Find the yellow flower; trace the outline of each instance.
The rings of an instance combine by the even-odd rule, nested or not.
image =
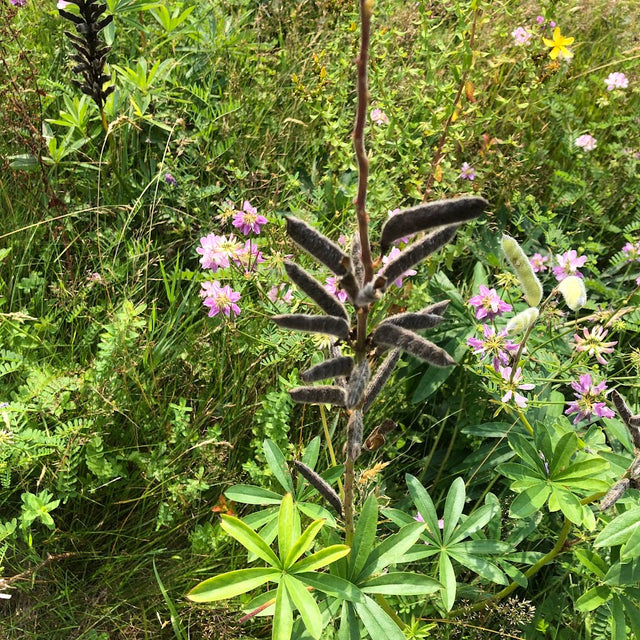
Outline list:
[[[556,27],[553,33],[553,39],[551,40],[543,37],[544,44],[552,48],[549,54],[551,59],[555,60],[559,56],[562,58],[569,58],[573,57],[573,53],[566,47],[574,42],[574,37],[569,38],[562,36],[560,28]]]

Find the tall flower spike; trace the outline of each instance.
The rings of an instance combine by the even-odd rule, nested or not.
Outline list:
[[[72,83],[92,98],[101,111],[106,99],[114,89],[113,85],[103,88],[106,83],[111,81],[111,77],[104,74],[107,53],[112,49],[99,38],[99,32],[113,21],[113,14],[100,19],[108,6],[99,3],[95,0],[68,0],[79,8],[79,16],[63,9],[58,9],[60,16],[74,23],[76,29],[80,36],[65,31],[77,53],[71,58],[78,63],[72,70],[82,75],[83,81],[73,79]]]
[[[535,307],[540,303],[543,293],[542,285],[536,275],[528,258],[516,240],[508,235],[504,234],[501,243],[504,254],[514,271],[521,285],[525,299],[531,307]]]

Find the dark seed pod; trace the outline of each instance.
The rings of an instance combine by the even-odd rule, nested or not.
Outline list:
[[[363,444],[364,449],[368,451],[374,451],[383,445],[386,441],[386,436],[398,426],[392,419],[385,419],[381,424],[374,428]]]
[[[615,407],[620,417],[627,426],[635,447],[640,449],[640,415],[633,415],[620,393],[616,390],[612,390],[611,397]]]
[[[408,270],[413,266],[452,240],[457,230],[458,225],[451,225],[435,231],[429,234],[422,239],[405,248],[395,259],[387,263],[379,273],[378,276],[386,279],[385,287],[399,278]]]
[[[351,259],[353,267],[353,271],[355,279],[360,288],[364,282],[364,267],[361,255],[362,248],[358,229],[354,233],[351,249]]]
[[[348,321],[349,319],[349,314],[337,298],[326,291],[322,284],[295,263],[286,260],[284,264],[286,272],[292,281],[315,302],[319,305],[321,309],[331,316],[341,317]]]
[[[623,478],[615,484],[603,498],[600,503],[600,510],[604,511],[612,506],[623,496],[630,484],[629,478]]]
[[[358,293],[354,303],[355,306],[360,308],[372,304],[380,298],[386,286],[386,279],[378,276],[373,281],[366,284]]]
[[[367,359],[363,358],[356,366],[350,376],[347,389],[347,409],[352,409],[359,405],[363,398],[366,387],[369,381],[370,373],[370,367]]]
[[[387,356],[377,369],[375,374],[365,392],[365,397],[362,410],[365,414],[390,377],[400,357],[401,353],[400,349],[393,349]]]
[[[350,300],[355,303],[358,298],[360,290],[360,285],[358,281],[354,272],[349,272],[344,276],[339,279],[340,286],[348,295]]]
[[[279,327],[293,330],[307,332],[313,332],[334,335],[343,340],[348,340],[349,336],[349,325],[345,319],[332,316],[315,316],[304,314],[282,314],[271,318]]]
[[[356,410],[350,415],[347,427],[347,456],[355,461],[361,455],[363,436],[363,420],[361,411]]]
[[[294,402],[305,404],[328,404],[342,407],[346,406],[346,394],[343,388],[333,386],[307,386],[303,387],[297,387],[290,390],[289,393]]]
[[[294,460],[294,465],[299,473],[318,491],[341,517],[343,513],[342,503],[338,495],[332,487],[316,472],[300,461]]]
[[[411,313],[409,312],[392,316],[383,321],[381,325],[390,324],[410,330],[421,330],[433,328],[442,322],[445,319],[439,315],[426,313]]]
[[[335,244],[325,236],[305,222],[296,218],[288,215],[286,219],[288,235],[303,249],[334,272],[337,276],[345,276],[351,269],[351,265],[349,257]]]
[[[310,383],[329,378],[335,377],[348,376],[353,369],[354,363],[352,358],[347,356],[342,356],[326,360],[312,367],[301,374],[302,380],[306,383]]]
[[[458,198],[442,200],[418,205],[402,211],[388,219],[383,227],[381,237],[381,249],[384,254],[394,241],[400,238],[422,231],[445,225],[460,224],[480,216],[488,206],[488,202],[480,197],[467,196]]]
[[[424,360],[435,366],[442,367],[455,365],[456,363],[446,351],[427,340],[405,329],[389,324],[380,324],[373,334],[373,341],[376,345],[390,347],[398,348],[419,359]]]

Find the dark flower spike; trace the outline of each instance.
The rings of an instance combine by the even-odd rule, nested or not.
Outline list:
[[[334,386],[306,386],[302,387],[297,387],[289,390],[289,394],[294,402],[305,404],[328,404],[342,407],[346,406],[346,392],[342,388]]]
[[[386,323],[378,326],[373,334],[373,342],[377,345],[398,348],[419,359],[424,360],[435,366],[442,367],[455,365],[456,363],[446,351],[427,340],[405,329]]]
[[[367,359],[363,358],[355,367],[349,379],[347,389],[347,409],[352,409],[358,406],[362,401],[366,387],[369,381],[370,375],[370,367]]]
[[[633,415],[623,398],[617,390],[613,390],[611,396],[615,407],[619,415],[628,428],[635,447],[640,449],[640,415]]]
[[[351,262],[349,257],[334,243],[307,223],[292,216],[286,216],[287,234],[303,249],[334,272],[337,276],[344,276],[351,271]]]
[[[333,335],[343,340],[348,340],[349,336],[349,323],[343,318],[331,316],[315,316],[303,314],[284,314],[272,317],[272,319],[279,327],[294,330],[306,332],[313,332]]]
[[[381,235],[381,249],[384,254],[395,240],[412,234],[445,225],[458,224],[471,220],[481,215],[488,208],[488,203],[484,198],[473,196],[466,196],[458,198],[442,200],[418,205],[402,211],[387,220],[383,227]]]
[[[349,315],[347,311],[337,298],[326,291],[322,284],[295,263],[285,261],[284,264],[286,272],[292,281],[330,316],[341,317],[349,321]]]
[[[355,461],[360,455],[362,450],[363,432],[363,420],[361,411],[355,411],[350,415],[347,427],[347,456]]]
[[[443,246],[453,239],[459,225],[451,225],[432,232],[420,240],[412,244],[406,248],[393,260],[386,264],[384,268],[379,272],[378,277],[386,279],[385,288],[403,275],[406,271]]]
[[[299,473],[318,491],[341,517],[343,513],[342,503],[338,495],[335,491],[322,477],[309,467],[300,461],[294,460],[294,465]]]
[[[379,448],[386,442],[386,436],[398,426],[392,419],[385,419],[381,424],[374,428],[363,444],[363,448],[368,451],[373,451]]]
[[[373,378],[365,391],[365,397],[362,409],[363,413],[367,413],[366,412],[378,395],[390,377],[400,357],[401,353],[400,349],[393,349],[387,356],[383,362],[379,365]]]
[[[335,377],[348,376],[353,369],[354,365],[353,358],[346,356],[342,356],[326,360],[312,367],[301,374],[302,380],[306,383],[310,383],[329,378]]]
[[[421,330],[433,328],[439,324],[445,319],[441,316],[435,314],[413,313],[408,312],[392,316],[383,321],[381,325],[390,324],[410,330]]]

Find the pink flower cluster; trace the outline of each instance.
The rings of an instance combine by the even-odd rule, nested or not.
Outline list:
[[[523,390],[532,390],[536,385],[529,383],[522,383],[522,371],[519,366],[514,373],[512,367],[500,367],[499,372],[504,382],[506,382],[507,390],[501,399],[502,403],[506,403],[513,398],[518,407],[525,409],[528,401],[522,394],[518,393],[518,389]]]
[[[635,260],[640,261],[640,240],[634,243],[628,242],[622,247],[622,251],[625,255],[625,258],[629,261],[633,261]]]
[[[574,143],[577,147],[581,148],[587,152],[591,151],[596,148],[597,144],[595,138],[589,134],[583,134],[576,139]]]
[[[627,88],[629,83],[627,78],[624,73],[620,72],[612,72],[604,81],[607,86],[607,91],[612,91],[615,89],[623,89]]]
[[[461,167],[461,171],[460,176],[461,179],[466,179],[470,181],[474,181],[476,177],[476,173],[474,168],[467,162],[464,162]]]
[[[513,307],[509,304],[501,300],[494,289],[490,289],[484,285],[480,285],[479,290],[479,294],[469,299],[468,304],[475,307],[475,317],[480,320],[491,320],[498,316],[500,316],[504,313],[512,311]]]
[[[583,278],[583,274],[577,270],[582,267],[583,267],[587,260],[587,256],[578,256],[576,250],[571,250],[561,254],[556,255],[557,265],[552,268],[553,273],[559,282],[571,275]]]
[[[209,317],[213,317],[221,312],[229,318],[232,312],[236,316],[240,314],[240,308],[236,303],[240,300],[241,294],[232,290],[229,285],[222,286],[218,280],[204,282],[200,294],[204,298],[203,305],[209,308]]]
[[[606,406],[605,398],[607,386],[604,380],[597,384],[594,383],[589,372],[580,376],[578,381],[571,382],[571,386],[576,393],[574,393],[576,400],[570,402],[565,412],[566,415],[577,414],[573,421],[574,424],[593,415],[600,417],[604,417],[611,418],[615,416],[614,412]]]
[[[579,352],[586,352],[591,356],[595,356],[597,361],[604,366],[607,362],[602,354],[609,354],[614,351],[613,347],[617,344],[617,341],[604,341],[609,331],[600,326],[596,326],[591,330],[587,328],[583,328],[583,337],[578,334],[574,334],[574,349]]]
[[[522,27],[517,27],[511,34],[514,40],[514,44],[517,45],[523,46],[528,44],[532,36],[532,35],[526,28]]]
[[[509,362],[509,354],[518,351],[519,345],[511,341],[506,338],[506,330],[504,329],[499,332],[494,328],[489,325],[485,324],[482,327],[484,340],[474,337],[467,338],[467,345],[473,348],[475,354],[484,357],[486,354],[492,356],[492,363],[495,371],[499,372],[500,366],[506,366]]]

